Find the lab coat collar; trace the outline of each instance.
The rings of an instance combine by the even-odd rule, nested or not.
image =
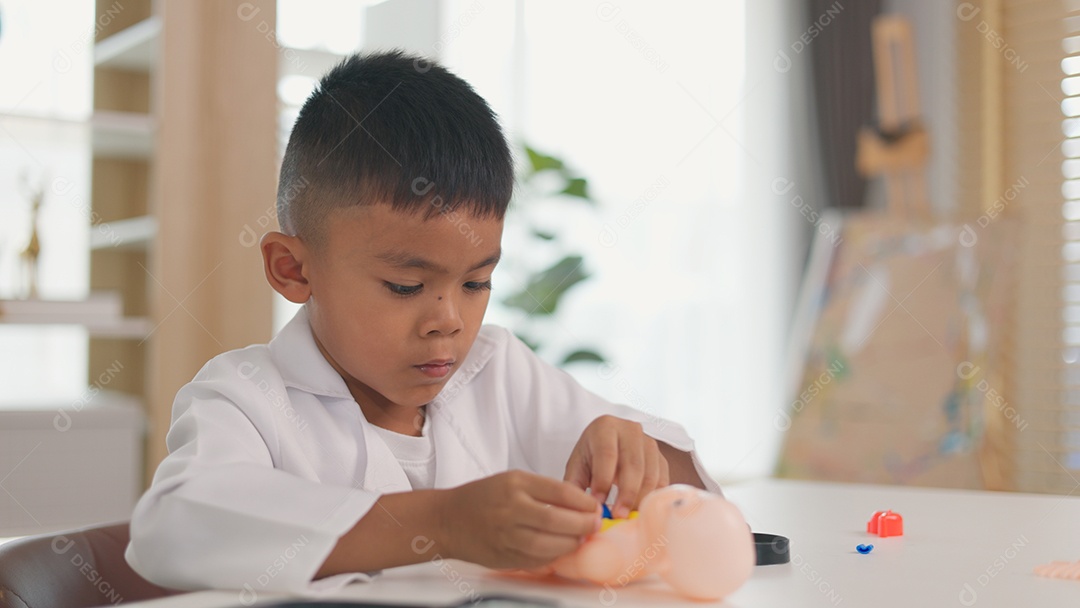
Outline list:
[[[449,406],[461,393],[464,388],[488,363],[508,334],[505,330],[488,326],[481,330],[459,370],[428,406],[427,415],[431,423],[427,430],[432,434],[437,454],[435,488],[452,487],[496,472],[469,447],[469,440],[478,430],[462,428]],[[285,385],[313,394],[355,402],[344,381],[320,352],[311,331],[308,311],[305,305],[269,344],[270,352]],[[368,455],[363,484],[370,491],[384,492],[406,491],[410,489],[408,479],[388,447],[372,428],[357,405],[356,412],[361,424]]]
[[[332,397],[353,399],[344,380],[325,358],[317,346],[310,326],[308,309],[305,304],[276,336],[269,343],[270,354],[279,371],[286,387],[295,388],[312,394]]]

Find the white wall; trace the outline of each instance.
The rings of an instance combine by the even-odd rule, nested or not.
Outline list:
[[[803,16],[793,4],[784,0],[759,0],[747,3],[747,89],[745,126],[748,155],[754,160],[748,165],[744,214],[750,230],[759,235],[745,255],[749,262],[744,266],[747,310],[760,310],[744,328],[743,344],[751,348],[742,380],[746,393],[757,396],[745,410],[742,423],[746,431],[738,444],[746,461],[734,471],[740,477],[772,473],[783,436],[775,421],[790,399],[789,335],[794,304],[811,235],[822,226],[819,215],[827,205],[817,160],[820,154],[816,139],[816,117],[811,87],[812,71],[810,49],[795,44],[803,32]]]
[[[929,200],[935,212],[942,216],[948,215],[956,210],[955,193],[958,149],[956,128],[955,53],[955,3],[938,0],[885,0],[883,12],[902,14],[912,21],[915,37],[915,49],[921,101],[925,124],[931,139],[931,152],[927,169],[927,184]],[[882,188],[874,187],[874,205],[881,204]]]

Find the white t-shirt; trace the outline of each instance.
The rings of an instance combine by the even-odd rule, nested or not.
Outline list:
[[[399,433],[373,425],[374,429],[384,442],[398,461],[407,477],[413,490],[430,489],[434,487],[435,479],[435,468],[436,464],[434,443],[430,435],[430,418],[425,415],[420,437],[412,436]]]
[[[209,361],[175,398],[167,444],[169,451],[133,512],[126,558],[135,571],[156,584],[177,589],[215,588],[312,593],[336,589],[350,582],[369,580],[373,573],[350,573],[312,580],[340,537],[354,526],[384,493],[412,491],[414,482],[377,428],[367,421],[342,378],[320,353],[311,331],[305,306],[270,343],[227,352]],[[461,366],[426,409],[426,425],[437,463],[431,488],[451,488],[515,468],[561,479],[568,457],[586,426],[605,413],[641,423],[646,434],[692,455],[699,474],[711,490],[720,492],[692,451],[694,444],[680,425],[603,399],[581,387],[567,374],[542,361],[506,329],[484,325]]]

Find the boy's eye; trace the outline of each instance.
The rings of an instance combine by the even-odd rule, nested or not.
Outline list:
[[[485,281],[465,282],[464,287],[466,291],[473,292],[478,292],[486,290],[491,290],[492,284],[490,280]]]
[[[419,292],[422,288],[422,284],[418,285],[411,285],[409,286],[396,284],[383,281],[386,288],[396,295],[405,296],[413,295]]]

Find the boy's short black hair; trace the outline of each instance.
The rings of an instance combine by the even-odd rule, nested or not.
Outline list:
[[[277,199],[277,214],[282,231],[319,244],[323,237],[322,223],[333,208],[379,203],[390,204],[394,209],[423,213],[428,217],[460,208],[480,217],[502,218],[510,201],[514,182],[513,159],[505,137],[491,108],[466,82],[430,60],[394,51],[349,56],[325,75],[302,108],[290,136],[282,164]]]

